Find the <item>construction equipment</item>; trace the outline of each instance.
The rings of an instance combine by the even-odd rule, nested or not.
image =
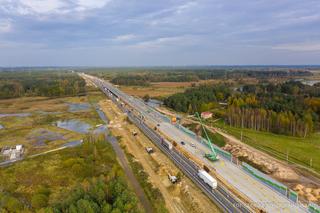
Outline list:
[[[146,149],[147,153],[151,154],[155,152],[154,151],[152,147],[146,147]]]
[[[202,129],[204,132],[210,148],[211,149],[211,153],[205,154],[205,157],[211,161],[216,161],[220,158],[217,155],[217,154],[212,145],[212,143],[210,139],[204,126],[203,125],[202,120],[198,112],[195,113],[195,114],[199,120],[201,125]]]
[[[178,179],[176,178],[178,177],[171,175],[169,172],[168,174],[168,178],[172,183],[176,183]]]

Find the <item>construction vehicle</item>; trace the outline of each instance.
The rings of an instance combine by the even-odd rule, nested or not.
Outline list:
[[[210,148],[211,149],[211,153],[209,153],[205,154],[205,157],[211,161],[217,161],[219,158],[217,154],[212,145],[212,143],[210,139],[204,126],[203,125],[202,120],[198,112],[195,113],[195,114],[198,119],[199,119],[202,129],[204,132]]]
[[[168,178],[172,183],[176,183],[178,179],[176,178],[178,177],[171,175],[169,172],[168,174]]]
[[[146,147],[146,149],[147,153],[152,154],[150,153],[154,153],[154,151],[152,147]]]

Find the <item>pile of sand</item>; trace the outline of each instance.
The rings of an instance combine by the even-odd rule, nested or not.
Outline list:
[[[256,165],[258,165],[261,170],[265,173],[270,175],[278,179],[286,180],[286,181],[290,180],[290,181],[299,179],[299,175],[292,169],[290,167],[286,167],[278,162],[272,159],[262,155],[259,153],[253,152],[245,147],[238,145],[227,144],[222,148],[226,151],[230,152],[234,157],[245,159],[245,161],[249,161]]]
[[[248,162],[248,161],[257,166],[254,167],[260,167],[256,169],[258,169],[276,179],[281,181],[282,180],[286,182],[298,183],[301,182],[299,176],[293,169],[267,157],[257,152],[254,152],[243,146],[236,144],[227,144],[222,148],[226,151],[230,152],[234,156]],[[316,203],[320,202],[320,188],[316,186],[307,186],[304,184],[296,184],[292,189],[297,192],[300,198]]]
[[[316,203],[320,201],[320,188],[318,188],[306,187],[301,184],[297,184],[293,189],[298,193],[298,195],[303,197],[309,201],[314,202]]]

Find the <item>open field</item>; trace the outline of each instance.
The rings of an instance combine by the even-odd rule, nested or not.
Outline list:
[[[147,94],[151,97],[153,98],[158,97],[166,97],[172,95],[176,93],[181,93],[183,92],[194,85],[196,85],[208,83],[218,83],[222,81],[218,80],[200,80],[202,81],[194,82],[162,82],[150,83],[150,86],[120,86],[119,89],[120,89],[124,92],[131,95],[141,97],[145,96]]]
[[[122,147],[124,148],[127,153],[131,165],[136,168],[144,168],[139,173],[138,178],[142,179],[146,177],[143,173],[146,173],[151,186],[156,187],[161,193],[164,199],[166,208],[171,212],[209,212],[219,212],[216,206],[188,179],[183,176],[181,180],[178,184],[172,184],[168,178],[168,172],[172,175],[182,175],[178,168],[146,137],[143,134],[137,127],[127,121],[126,116],[110,101],[104,101],[100,104],[110,121],[109,128],[113,135],[118,136]],[[145,191],[153,201],[157,202],[157,198],[152,198],[155,193],[156,195],[156,190],[149,187],[146,187]],[[148,154],[145,150],[146,147],[152,147],[156,153]],[[156,209],[161,209],[161,199],[159,199]],[[136,131],[139,135],[133,136],[132,131]],[[146,182],[141,185],[148,185]]]
[[[75,120],[83,123],[92,127],[92,128],[101,123],[99,117],[92,104],[103,98],[98,93],[92,92],[87,95],[88,96],[76,97],[53,98],[33,97],[1,100],[0,103],[0,124],[5,128],[0,130],[0,148],[6,146],[14,146],[17,144],[21,144],[25,146],[27,155],[34,154],[56,148],[67,142],[81,139],[85,136],[84,132],[78,132],[60,128],[54,124],[59,121]],[[82,109],[70,111],[70,104],[75,104],[80,106],[84,105],[89,107],[86,109]],[[16,116],[12,116],[11,114],[20,114]],[[10,114],[10,116],[4,115],[5,114]]]
[[[287,152],[289,162],[293,162],[312,169],[319,174],[320,172],[320,157],[319,153],[320,145],[320,133],[315,133],[305,138],[292,137],[288,136],[256,131],[248,129],[244,129],[236,128],[225,125],[221,122],[214,123],[214,126],[224,129],[229,133],[233,135],[240,140],[241,136],[241,130],[243,133],[243,142],[253,147],[263,151],[277,158],[282,160],[286,160]],[[310,163],[312,164],[310,167]]]

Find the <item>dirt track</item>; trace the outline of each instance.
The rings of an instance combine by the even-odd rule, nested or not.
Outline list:
[[[182,176],[181,182],[175,185],[170,182],[168,178],[168,172],[172,175],[178,175],[179,170],[159,149],[155,147],[151,141],[147,138],[132,124],[128,123],[126,117],[112,102],[107,100],[99,103],[102,109],[110,120],[110,124],[109,127],[113,135],[121,137],[121,146],[125,148],[127,152],[131,153],[135,158],[143,167],[145,171],[149,175],[150,179],[149,180],[154,187],[158,188],[164,197],[167,209],[171,212],[195,212],[199,213],[204,212],[220,212],[216,206],[186,177]],[[152,154],[148,154],[145,150],[145,147],[151,147],[156,151]],[[136,131],[139,135],[133,136],[132,131]]]

